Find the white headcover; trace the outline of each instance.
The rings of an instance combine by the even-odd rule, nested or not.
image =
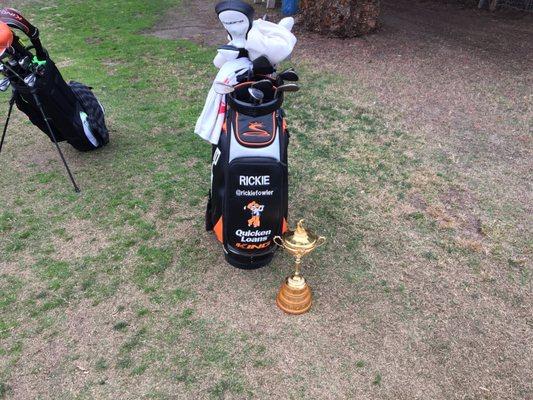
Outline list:
[[[227,10],[222,12],[218,15],[221,22],[224,26],[227,31],[231,36],[232,40],[231,40],[230,44],[238,48],[244,48],[246,42],[246,38],[248,31],[250,27],[250,21],[246,15],[238,11],[231,10]]]

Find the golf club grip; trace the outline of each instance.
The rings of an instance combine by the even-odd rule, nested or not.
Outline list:
[[[35,39],[31,39],[31,41],[35,49],[37,58],[41,61],[45,61],[48,57],[46,51],[45,51],[39,38],[38,37]]]
[[[17,54],[21,54],[24,56],[32,56],[31,52],[28,50],[26,48],[20,41],[20,39],[18,36],[14,35],[14,39],[12,45],[13,48]]]

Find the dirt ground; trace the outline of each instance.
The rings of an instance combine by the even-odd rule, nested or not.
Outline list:
[[[379,112],[391,128],[409,131],[425,140],[427,164],[432,165],[432,157],[440,156],[446,167],[455,175],[460,189],[443,195],[440,200],[446,210],[458,209],[465,228],[464,246],[472,248],[483,235],[480,217],[487,223],[483,207],[498,202],[520,210],[517,218],[510,221],[506,235],[531,237],[531,158],[533,23],[533,16],[507,12],[493,13],[428,1],[383,0],[382,28],[375,34],[361,38],[342,40],[296,31],[299,40],[293,63],[325,69],[352,79],[361,89],[356,95],[356,103]],[[427,271],[419,269],[408,277],[425,314],[408,326],[386,316],[382,322],[390,321],[386,332],[365,330],[362,315],[344,314],[342,318],[332,309],[327,321],[315,321],[312,315],[301,321],[311,327],[337,326],[311,336],[314,353],[300,358],[311,365],[318,357],[333,366],[338,360],[333,349],[343,347],[343,335],[349,333],[355,350],[387,366],[386,372],[394,389],[380,393],[383,398],[406,398],[406,392],[419,399],[454,398],[513,398],[512,393],[530,398],[531,390],[523,387],[522,374],[531,360],[531,352],[526,350],[529,333],[526,315],[531,306],[527,300],[520,311],[507,309],[506,305],[487,294],[458,295],[457,288],[469,280],[450,270],[438,275],[444,292],[435,294],[427,282],[434,280]],[[177,11],[164,19],[155,34],[162,37],[191,39],[206,45],[223,44],[224,33],[213,21],[213,1],[192,1],[186,13]],[[267,321],[282,324],[265,304],[257,300],[247,305],[233,308],[228,304],[240,304],[244,293],[233,294],[229,286],[224,299],[227,309],[221,320],[231,325],[241,314],[258,310],[265,318],[258,318],[254,326],[234,326],[259,336]],[[319,377],[328,385],[327,393],[346,393],[342,366],[336,365]],[[438,320],[429,340],[424,338],[424,318]],[[210,304],[221,304],[212,299],[206,301],[205,314],[214,315],[218,311]],[[279,353],[287,362],[287,373],[298,366],[288,354]],[[257,378],[267,385],[276,385],[276,379],[267,375]],[[329,294],[322,293],[321,304],[336,304]],[[414,372],[408,360],[414,357],[419,360],[419,369]],[[412,200],[413,209],[425,209],[424,201]],[[444,223],[443,210],[428,210]],[[350,392],[366,398],[364,388],[354,388]],[[504,273],[495,266],[487,274],[492,277]],[[369,309],[381,315],[386,311],[376,304]],[[507,323],[517,327],[510,332],[505,329]],[[303,339],[297,339],[295,346],[304,346]],[[204,25],[212,27],[203,37]],[[396,280],[391,274],[384,273],[388,279]],[[475,315],[475,322],[469,321],[469,315]],[[212,40],[215,32],[220,40]],[[394,354],[390,360],[384,353]],[[313,82],[301,82],[304,87]],[[323,396],[316,392],[310,396]]]
[[[494,14],[431,1],[384,0],[381,31],[366,37],[340,41],[296,30],[299,42],[292,61],[302,72],[301,92],[287,101],[291,130],[292,180],[308,183],[291,192],[291,220],[296,203],[316,202],[305,210],[314,222],[325,220],[319,231],[328,236],[328,244],[314,256],[305,273],[314,287],[314,310],[297,318],[289,318],[274,307],[274,297],[289,260],[280,255],[271,267],[251,272],[233,269],[224,262],[219,244],[203,230],[204,203],[180,203],[181,192],[170,192],[168,210],[159,209],[157,193],[186,176],[183,192],[193,192],[203,173],[208,180],[208,163],[183,156],[188,169],[140,169],[146,159],[162,157],[161,147],[169,146],[168,163],[174,165],[186,142],[170,141],[179,120],[164,119],[153,128],[153,152],[138,154],[137,126],[115,134],[111,147],[122,138],[117,164],[107,164],[132,170],[133,179],[120,170],[107,181],[121,206],[112,211],[131,219],[121,234],[126,236],[101,259],[92,257],[114,243],[103,231],[112,227],[88,223],[53,225],[58,249],[74,248],[71,255],[62,253],[48,274],[67,288],[74,280],[70,303],[44,314],[39,326],[22,326],[30,332],[6,388],[0,383],[0,398],[85,398],[158,399],[207,398],[211,388],[211,398],[260,399],[533,399],[532,366],[531,226],[532,218],[531,172],[533,16],[507,12]],[[189,39],[208,47],[224,43],[225,34],[213,13],[214,0],[184,0],[180,7],[164,16],[152,31],[157,37]],[[326,166],[309,178],[305,166],[315,173],[312,147],[340,139],[346,148],[319,157],[364,159],[359,165],[331,162],[334,180]],[[204,91],[190,89],[196,81],[183,78],[159,97],[166,97],[203,98]],[[44,150],[46,157],[35,154],[35,144],[22,142],[16,157],[46,168],[44,161],[54,159],[54,149]],[[353,185],[358,167],[378,176],[380,162],[401,173],[367,179],[368,187]],[[145,270],[160,267],[167,264],[160,281],[121,283]],[[400,182],[412,185],[401,198],[386,192],[406,167],[414,173]],[[36,261],[19,260],[20,255],[31,256],[31,248],[3,264],[14,276]],[[35,308],[50,303],[43,288],[49,283],[40,282],[25,291],[36,294]],[[304,150],[306,122],[321,114],[324,129],[309,128],[315,136]],[[134,251],[128,231],[137,229],[151,247]],[[324,86],[342,95],[343,104],[321,101]],[[129,214],[131,208],[144,208],[144,203],[121,203],[120,197],[147,202],[144,220]],[[157,186],[123,192],[112,181],[134,186],[157,179]],[[73,278],[62,278],[62,259],[74,258]],[[102,299],[86,297],[77,289],[91,292],[101,286]],[[323,71],[328,72],[328,84],[310,81]],[[443,193],[431,187],[431,180],[445,181]],[[130,79],[127,87],[137,83],[126,69],[118,79]],[[71,152],[74,167],[78,172],[83,162]],[[255,392],[253,396],[240,389],[241,380]],[[180,57],[188,48],[171,42]],[[178,133],[192,138],[192,124]],[[175,54],[163,53],[165,67]],[[125,109],[127,104],[118,102],[114,111]],[[21,324],[35,324],[21,314]],[[165,89],[170,82],[153,79]],[[40,198],[49,199],[50,193],[37,192]],[[330,207],[319,206],[327,195]],[[93,276],[93,268],[106,274]]]
[[[523,207],[531,212],[531,192],[520,188],[530,188],[533,81],[533,15],[513,12],[491,13],[474,9],[466,9],[456,5],[436,3],[429,1],[394,0],[383,2],[382,28],[378,33],[362,38],[347,40],[330,39],[302,33],[295,57],[345,74],[353,74],[355,80],[370,90],[375,96],[368,100],[381,109],[391,120],[407,129],[424,135],[430,143],[453,155],[457,170],[468,178],[496,182],[506,179],[508,184],[499,187],[517,189],[500,191],[496,195],[508,200],[518,199]]]

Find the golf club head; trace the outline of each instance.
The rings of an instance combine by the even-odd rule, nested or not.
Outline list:
[[[280,78],[284,81],[296,82],[299,81],[299,77],[295,70],[291,68],[282,72],[279,74],[279,78]]]
[[[260,90],[264,92],[268,91],[273,89],[273,85],[272,81],[268,79],[264,79],[256,82],[253,85],[252,83],[252,87]]]
[[[233,86],[219,81],[215,81],[214,84],[214,89],[217,94],[225,95],[226,94],[232,93],[235,89]]]
[[[10,80],[7,78],[5,78],[0,81],[0,91],[3,92],[7,91],[9,87],[11,84]]]
[[[31,74],[24,78],[24,81],[28,87],[34,87],[36,82],[36,76],[35,74]]]
[[[276,96],[280,94],[278,93],[285,92],[295,92],[299,91],[300,87],[297,84],[291,83],[287,84],[286,84],[279,86],[276,90]]]
[[[31,58],[26,56],[18,62],[20,67],[24,70],[28,70],[31,62]]]
[[[251,86],[248,90],[249,93],[251,97],[254,101],[254,104],[258,105],[261,104],[264,98],[264,93],[260,90],[256,88],[252,87]]]

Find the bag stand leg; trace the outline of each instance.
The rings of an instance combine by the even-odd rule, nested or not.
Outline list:
[[[80,190],[75,180],[66,160],[60,147],[57,141],[54,133],[49,123],[49,121],[44,111],[41,103],[34,89],[32,89],[32,95],[37,106],[38,107],[45,122],[48,130],[63,163],[75,190],[76,193],[80,193]]]
[[[9,109],[8,113],[4,127],[2,137],[0,141],[0,153],[1,153],[5,138],[10,120],[11,115],[12,111],[15,101],[15,98],[13,95],[9,102]]]

